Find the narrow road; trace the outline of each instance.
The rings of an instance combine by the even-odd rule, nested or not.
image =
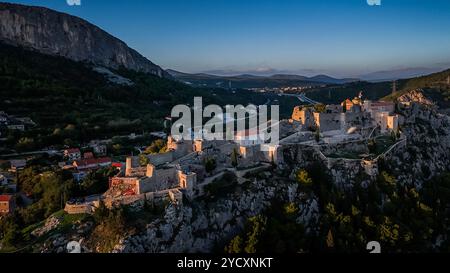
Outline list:
[[[282,96],[296,97],[298,99],[302,102],[304,103],[315,104],[320,104],[322,103],[313,100],[307,97],[306,96],[304,93],[298,94],[287,94],[283,93],[285,94],[279,94]]]
[[[20,153],[16,153],[10,154],[0,155],[0,157],[10,157],[25,156],[29,155],[44,154],[53,155],[61,153],[60,151],[54,150],[42,150],[40,151],[36,151]]]

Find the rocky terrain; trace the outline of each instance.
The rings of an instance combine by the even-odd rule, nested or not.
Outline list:
[[[26,6],[6,3],[0,3],[0,41],[16,46],[32,49],[45,54],[61,56],[76,61],[91,63],[100,66],[116,69],[122,67],[132,70],[150,73],[162,77],[171,77],[168,73],[141,55],[136,51],[130,48],[122,41],[107,33],[98,27],[91,24],[77,17],[51,10],[46,8]]]
[[[126,234],[122,234],[121,238],[111,251],[117,253],[208,253],[223,250],[224,245],[232,238],[244,230],[247,219],[262,214],[271,207],[274,201],[296,205],[296,222],[305,228],[305,234],[317,234],[321,232],[320,221],[323,210],[320,206],[320,199],[313,193],[299,191],[299,185],[292,177],[294,170],[307,167],[308,160],[320,161],[320,157],[312,151],[297,152],[291,147],[285,154],[287,160],[284,170],[280,169],[250,177],[242,184],[217,198],[201,198],[186,202],[182,206],[168,205],[161,216],[145,225],[145,229]],[[420,189],[423,183],[435,176],[450,170],[450,117],[438,113],[434,107],[421,104],[415,104],[410,107],[398,111],[404,118],[401,128],[407,139],[407,145],[403,148],[396,150],[378,162],[381,168],[387,166],[400,184],[411,185]],[[365,173],[365,169],[357,163],[333,165],[329,170],[324,166],[323,168],[335,185],[350,194],[354,185],[363,184],[367,187],[376,180],[376,176],[371,177]],[[47,252],[63,252],[63,244],[69,241],[87,241],[92,223],[81,222],[72,226],[73,231],[69,236],[53,235],[40,251]],[[49,219],[44,227],[35,232],[41,234],[54,228],[57,223],[56,219]],[[82,249],[87,252],[99,252],[94,249]]]
[[[438,174],[450,170],[450,116],[438,113],[435,108],[428,105],[420,104],[415,104],[411,107],[401,111],[404,118],[402,129],[407,138],[407,144],[406,148],[403,152],[395,153],[387,159],[386,165],[394,170],[399,182],[407,184],[413,184],[420,189],[423,182]]]
[[[399,97],[397,100],[399,102],[405,103],[414,102],[420,103],[426,105],[434,105],[436,104],[424,95],[422,90],[418,89],[419,90],[413,90]]]
[[[260,213],[270,206],[272,199],[277,198],[286,198],[288,190],[287,184],[281,183],[271,183],[269,177],[267,179],[255,180],[249,185],[248,189],[238,194],[232,194],[213,203],[203,202],[179,207],[169,206],[165,212],[164,218],[149,224],[145,232],[124,239],[115,248],[113,252],[138,253],[144,252],[149,253],[178,253],[182,252],[195,253],[211,253],[214,249],[233,237],[238,232],[242,230],[247,219]]]
[[[267,172],[262,175],[264,178],[249,180],[232,190],[228,195],[212,200],[197,199],[192,202],[186,202],[181,206],[169,205],[159,218],[147,224],[145,229],[128,235],[122,234],[122,238],[111,252],[118,253],[178,253],[182,252],[195,253],[210,253],[219,250],[229,240],[243,229],[248,218],[262,213],[271,206],[272,201],[276,199],[285,202],[289,200],[299,200],[296,183],[291,181],[283,182],[275,178],[271,173]],[[45,242],[38,247],[36,251],[47,253],[59,253],[65,251],[64,247],[69,241],[88,242],[92,229],[92,221],[79,221],[73,224],[70,232],[62,233],[50,233],[58,226],[59,221],[52,217],[47,220],[45,225],[33,233],[40,236],[47,234],[52,234]],[[318,208],[316,203],[313,199],[312,202],[305,202],[300,212],[298,221],[311,223],[311,218],[317,217]],[[83,245],[83,252],[99,252],[94,245],[88,243]],[[141,206],[137,205],[133,209],[140,210]],[[90,244],[91,248],[85,247]]]

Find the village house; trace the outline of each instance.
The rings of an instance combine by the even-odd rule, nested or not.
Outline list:
[[[73,166],[79,171],[83,171],[96,169],[109,166],[113,163],[112,162],[111,158],[107,157],[102,157],[104,158],[93,158],[76,160],[73,162]]]
[[[5,125],[3,126],[7,125],[8,121],[8,116],[4,111],[0,111],[0,125]]]
[[[6,126],[10,130],[25,131],[25,125],[21,123],[16,122],[12,122]]]
[[[16,207],[14,197],[11,195],[0,195],[0,215],[5,215],[13,213]]]
[[[345,101],[341,103],[342,108],[346,111],[351,111],[352,107],[353,109],[354,104],[350,99],[346,99]]]
[[[103,144],[97,143],[93,143],[90,145],[90,149],[91,147],[93,151],[96,156],[106,156],[107,154],[107,146]]]
[[[113,162],[111,166],[118,170],[118,171],[122,171],[122,169],[124,165],[123,163],[119,162]]]
[[[0,111],[0,127],[7,128],[8,130],[12,130],[25,131],[27,125],[28,126],[35,126],[36,124],[28,117],[16,118],[18,117],[11,116],[4,112],[5,111]]]
[[[72,174],[75,182],[80,182],[87,176],[87,172],[81,171],[75,171],[77,172],[73,172]]]
[[[8,180],[7,177],[6,177],[2,174],[0,174],[0,186],[3,186],[8,184]]]
[[[69,161],[73,161],[76,160],[81,159],[81,152],[79,148],[72,148],[70,149],[66,149],[64,152],[64,157],[68,159]]]
[[[83,154],[83,158],[86,159],[91,159],[95,158],[93,153],[91,152],[86,152]]]
[[[10,171],[14,173],[18,171],[23,170],[26,166],[28,161],[20,159],[22,160],[11,160],[10,163],[11,166]]]

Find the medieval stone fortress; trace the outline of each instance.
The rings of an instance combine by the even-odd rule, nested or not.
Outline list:
[[[289,167],[284,161],[287,153],[295,151],[300,162],[306,163],[317,160],[324,162],[330,171],[339,172],[339,165],[346,169],[362,170],[369,176],[374,177],[378,174],[377,159],[388,155],[394,149],[400,149],[406,145],[406,139],[402,134],[400,128],[403,120],[396,112],[397,107],[412,107],[407,104],[396,104],[392,102],[372,101],[364,100],[361,92],[357,98],[346,100],[339,105],[324,105],[320,104],[294,107],[291,119],[280,121],[280,141],[277,145],[265,143],[259,139],[256,130],[248,130],[236,132],[234,141],[216,140],[211,141],[201,140],[177,141],[170,135],[167,139],[167,151],[162,153],[127,157],[125,164],[116,166],[120,171],[118,175],[110,179],[110,186],[108,191],[102,195],[86,197],[83,202],[67,202],[65,210],[69,214],[92,213],[101,201],[108,207],[120,205],[140,205],[144,202],[154,202],[169,201],[176,205],[182,205],[184,199],[192,200],[204,194],[204,187],[213,183],[224,176],[228,172],[234,173],[238,180],[248,173],[263,171],[276,166],[281,169]],[[344,188],[352,185],[346,185],[346,176],[336,180]],[[214,168],[208,169],[205,162],[213,162]],[[376,148],[372,147],[375,142],[383,144]],[[103,158],[102,162],[109,161]]]

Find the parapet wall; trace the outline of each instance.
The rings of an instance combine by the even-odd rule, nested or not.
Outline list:
[[[404,137],[383,154],[372,160],[337,158],[331,158],[324,155],[324,153],[331,154],[344,150],[358,152],[364,151],[367,147],[364,140],[341,143],[333,145],[319,146],[312,146],[297,144],[284,145],[280,147],[279,152],[282,157],[282,168],[293,170],[300,168],[307,168],[312,162],[320,162],[324,167],[324,171],[327,171],[335,184],[340,188],[345,190],[350,189],[357,183],[364,182],[369,183],[375,179],[378,173],[378,158],[384,158],[388,159],[396,154],[400,153],[405,149],[407,142]]]
[[[111,208],[115,206],[126,205],[130,205],[134,204],[141,205],[146,201],[150,202],[154,202],[171,199],[171,200],[179,202],[180,194],[176,195],[177,199],[169,195],[170,191],[174,191],[176,189],[170,189],[168,190],[160,191],[143,194],[130,196],[126,196],[115,198],[106,198],[102,200],[107,208]],[[88,202],[81,204],[74,205],[66,204],[64,211],[69,214],[92,214],[99,205],[100,201],[96,200],[98,201]]]
[[[166,163],[171,162],[175,160],[175,156],[173,151],[168,151],[170,152],[165,153],[149,155],[146,157],[148,158],[150,163],[156,166],[162,165]]]
[[[69,214],[89,214],[93,213],[94,209],[94,207],[90,204],[82,204],[74,205],[66,204],[64,211]]]

